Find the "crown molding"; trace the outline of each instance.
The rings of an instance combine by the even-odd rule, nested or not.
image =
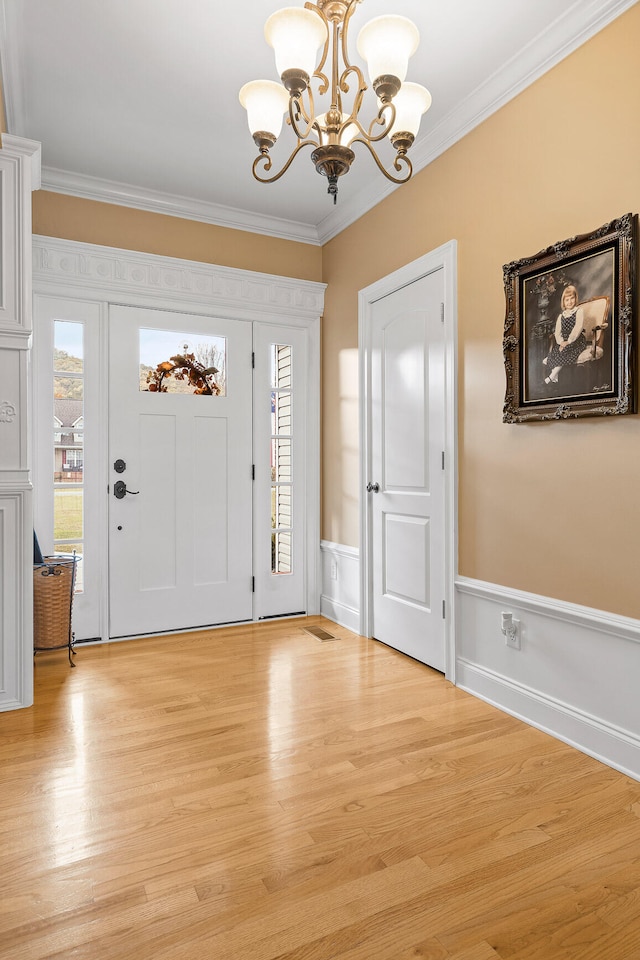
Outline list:
[[[412,152],[414,175],[423,169],[468,133],[637,2],[637,0],[576,0],[567,11],[521,49],[421,139]],[[318,245],[326,243],[391,194],[397,186],[381,178],[349,197],[341,198],[341,203],[316,225],[272,217],[209,202],[51,168],[45,166],[42,171],[42,188],[51,191],[203,222],[278,238]],[[19,68],[12,51],[16,49],[13,5],[0,0],[0,50],[8,129],[20,132],[25,122],[24,100]]]
[[[2,133],[1,138],[2,149],[7,155],[25,157],[29,163],[31,179],[30,182],[30,187],[32,191],[40,189],[41,179],[41,145],[39,142],[20,137],[14,136],[7,133]]]
[[[110,301],[117,297],[141,298],[162,303],[179,300],[182,305],[204,310],[223,309],[234,315],[239,312],[242,316],[273,322],[289,319],[316,322],[322,316],[326,284],[192,261],[184,260],[80,242],[35,235],[33,239],[33,285],[35,291],[72,288],[85,290],[88,297],[99,295]]]
[[[278,218],[184,196],[174,195],[124,183],[106,180],[45,166],[42,171],[42,189],[92,200],[154,212],[278,238],[319,245],[317,230],[310,224]]]

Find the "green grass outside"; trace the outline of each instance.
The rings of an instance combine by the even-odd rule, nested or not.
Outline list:
[[[82,514],[83,502],[83,490],[54,490],[54,540],[72,539],[77,540],[83,538],[83,518]]]

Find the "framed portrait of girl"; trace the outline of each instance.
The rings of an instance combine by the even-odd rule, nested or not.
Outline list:
[[[575,418],[589,416],[634,413],[636,409],[633,358],[635,319],[635,249],[636,217],[628,214],[592,232],[557,243],[534,255],[503,266],[506,305],[503,350],[507,383],[503,416],[505,422]]]

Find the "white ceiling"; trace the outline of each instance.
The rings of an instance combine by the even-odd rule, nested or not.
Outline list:
[[[281,181],[270,185],[257,184],[250,171],[256,152],[237,93],[247,79],[276,77],[272,51],[262,36],[264,21],[284,0],[252,0],[248,3],[209,0],[0,0],[0,49],[8,133],[42,142],[43,187],[70,193],[316,243],[325,242],[393,190],[363,147],[348,175],[340,179],[338,203],[334,208],[326,192],[326,180],[317,176],[307,150],[300,153]],[[419,25],[421,45],[410,63],[408,78],[428,86],[434,99],[411,153],[415,169],[421,169],[469,130],[633,4],[634,0],[431,0],[365,0],[353,16],[352,43],[364,22],[387,11],[405,15]],[[273,152],[274,170],[288,157],[294,136],[286,126]]]

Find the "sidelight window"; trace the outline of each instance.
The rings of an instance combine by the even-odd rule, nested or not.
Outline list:
[[[82,323],[54,320],[53,382],[54,398],[53,446],[54,554],[70,555],[75,551],[79,559],[76,582],[76,592],[81,593],[83,589],[84,518],[84,328]]]
[[[292,449],[294,441],[292,426],[292,346],[283,344],[271,344],[271,486],[271,571],[273,575],[292,574],[293,502]]]

